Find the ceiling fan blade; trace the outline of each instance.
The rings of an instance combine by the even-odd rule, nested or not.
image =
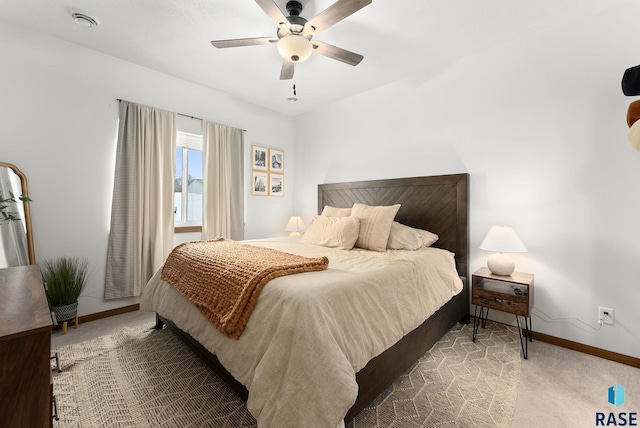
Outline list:
[[[263,37],[261,38],[249,38],[239,39],[219,40],[211,41],[212,45],[217,48],[225,48],[246,46],[261,45],[270,44],[278,41],[272,37]]]
[[[289,28],[289,22],[286,17],[282,12],[277,5],[274,0],[256,0],[256,2],[269,17],[276,26],[280,26],[283,22]]]
[[[305,29],[313,27],[313,34],[316,34],[326,29],[368,5],[373,1],[371,0],[338,0],[338,1],[310,20],[305,24]]]
[[[293,78],[295,66],[296,65],[292,62],[288,62],[290,61],[283,60],[282,68],[281,71],[280,80],[289,80]]]
[[[314,48],[313,52],[342,62],[350,65],[355,66],[359,64],[364,57],[362,55],[325,43],[314,40],[312,42]]]

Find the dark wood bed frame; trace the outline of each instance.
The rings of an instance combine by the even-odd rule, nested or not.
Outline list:
[[[318,213],[327,205],[338,207],[350,207],[356,202],[372,205],[386,205],[401,204],[395,220],[409,226],[437,233],[440,239],[432,246],[446,249],[454,253],[458,274],[463,278],[464,289],[417,328],[405,336],[393,346],[372,360],[355,375],[359,388],[359,393],[355,403],[345,416],[345,423],[349,422],[410,367],[458,322],[468,323],[470,306],[468,272],[469,238],[469,192],[468,173],[436,176],[325,184],[318,185]],[[216,357],[189,335],[181,330],[171,321],[157,316],[157,328],[167,325],[180,338],[244,400],[248,399],[248,391],[220,363]]]

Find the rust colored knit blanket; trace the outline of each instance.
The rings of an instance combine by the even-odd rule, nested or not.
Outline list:
[[[270,280],[281,276],[327,269],[329,261],[326,257],[308,258],[268,248],[258,247],[217,238],[209,241],[189,242],[177,246],[168,257],[162,269],[161,279],[172,285],[184,296],[195,304],[203,315],[222,332],[230,337],[238,339],[244,330],[262,289]]]

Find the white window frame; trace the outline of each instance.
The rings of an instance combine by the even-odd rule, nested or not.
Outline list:
[[[188,180],[184,180],[186,172],[186,177],[188,177],[188,151],[193,150],[202,152],[203,146],[202,135],[201,135],[178,131],[176,138],[176,149],[182,149],[182,190],[181,198],[182,218],[184,219],[188,218],[187,210],[188,204],[188,193],[185,187],[188,186]],[[202,227],[202,220],[197,221],[186,221],[178,222],[174,221],[174,228],[191,227]]]

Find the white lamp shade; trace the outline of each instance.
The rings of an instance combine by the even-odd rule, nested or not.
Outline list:
[[[492,226],[479,249],[498,252],[489,257],[487,261],[487,265],[489,269],[493,274],[503,276],[511,275],[515,269],[515,264],[511,256],[503,253],[522,252],[527,252],[526,248],[512,227],[504,226]]]
[[[527,252],[526,248],[512,227],[506,226],[492,226],[481,245],[480,244],[480,249],[491,251],[512,253],[519,252]]]
[[[301,62],[307,59],[311,55],[313,48],[310,40],[300,35],[294,34],[290,34],[279,39],[277,46],[278,51],[284,60],[291,62]]]
[[[289,236],[298,236],[303,231],[307,229],[301,217],[299,216],[292,216],[289,220],[286,226],[285,230],[291,232]]]

